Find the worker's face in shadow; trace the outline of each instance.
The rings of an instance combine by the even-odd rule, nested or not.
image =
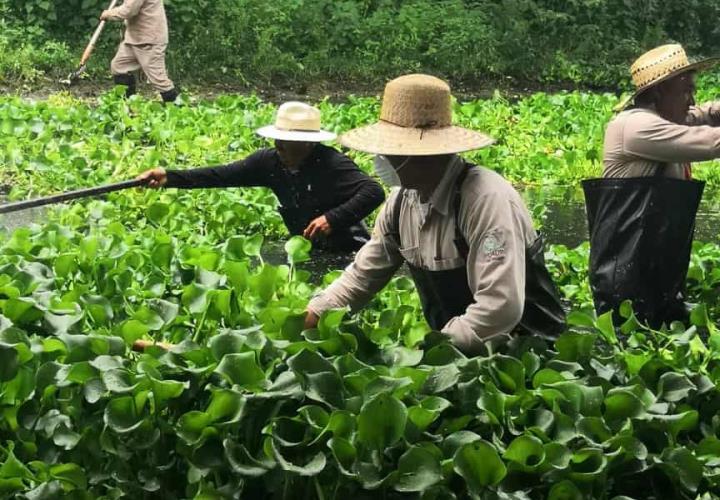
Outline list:
[[[452,155],[414,156],[401,156],[385,155],[397,173],[403,187],[411,189],[417,189],[426,185],[428,179],[435,179],[438,169],[444,169],[447,165]]]
[[[309,156],[315,145],[315,143],[307,142],[293,141],[275,140],[275,146],[281,161],[286,168],[293,169],[297,169],[302,162],[304,160]]]
[[[657,90],[656,109],[659,114],[666,119],[675,123],[681,124],[685,124],[689,108],[695,105],[694,93],[695,93],[695,72],[686,72],[657,85]]]

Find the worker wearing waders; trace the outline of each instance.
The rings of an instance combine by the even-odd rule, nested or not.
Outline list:
[[[458,153],[486,147],[495,142],[490,136],[451,125],[451,92],[446,82],[428,75],[406,75],[389,82],[385,88],[379,123],[345,133],[338,141],[344,146],[384,157],[392,164],[401,184],[392,194],[378,216],[371,240],[358,251],[354,261],[338,279],[309,303],[305,327],[314,327],[323,311],[348,306],[357,311],[382,289],[402,264],[407,262],[421,300],[425,317],[431,328],[447,335],[458,348],[469,354],[484,352],[486,340],[506,338],[512,331],[553,338],[564,328],[564,316],[555,287],[544,263],[543,242],[533,228],[531,217],[520,196],[508,182],[495,172],[467,163]]]
[[[271,188],[280,203],[279,211],[290,234],[304,236],[314,242],[314,248],[343,252],[355,251],[371,238],[362,220],[384,201],[384,192],[381,186],[358,168],[352,160],[337,150],[319,143],[335,139],[335,134],[320,129],[320,113],[318,109],[300,102],[288,102],[279,107],[275,123],[257,130],[258,135],[275,140],[275,148],[263,149],[242,160],[223,166],[184,170],[167,170],[156,168],[145,172],[137,178],[149,181],[149,187],[206,188],[261,186]]]
[[[637,317],[657,328],[661,323],[687,319],[687,308],[683,300],[684,285],[688,268],[696,214],[705,184],[692,179],[691,162],[709,160],[720,157],[720,102],[694,106],[694,73],[715,63],[717,59],[691,63],[680,45],[665,45],[649,51],[634,62],[631,72],[636,91],[623,110],[607,126],[604,147],[604,178],[584,181],[591,244],[589,278],[597,312],[616,311],[623,300],[630,299]]]
[[[178,90],[168,76],[165,63],[165,54],[168,42],[168,25],[162,0],[124,0],[123,5],[102,12],[100,20],[125,21],[125,35],[111,63],[111,70],[115,84],[127,86],[126,97],[132,96],[136,91],[136,79],[133,73],[141,68],[152,85],[161,95],[163,102],[174,102],[179,94]]]

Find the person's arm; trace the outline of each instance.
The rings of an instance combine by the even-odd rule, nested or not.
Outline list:
[[[522,220],[526,212],[501,194],[492,194],[468,201],[469,205],[460,218],[460,226],[466,236],[469,249],[467,260],[467,270],[474,301],[463,314],[448,321],[441,331],[450,336],[453,343],[464,352],[472,353],[485,341],[497,335],[508,333],[519,323],[524,309],[525,291],[525,245],[528,222]]]
[[[707,125],[714,127],[720,126],[720,101],[714,101],[691,107],[688,113],[687,124],[692,126]]]
[[[242,160],[222,166],[218,166],[183,170],[168,170],[165,187],[183,188],[188,189],[201,188],[241,187],[266,186],[273,163],[272,153],[268,150],[263,150],[255,153]]]
[[[127,20],[137,16],[145,1],[146,0],[125,0],[122,5],[105,11],[104,11],[100,19],[115,21]]]
[[[331,228],[342,227],[348,227],[360,221],[366,217],[382,203],[385,197],[382,187],[375,181],[359,169],[353,161],[343,155],[338,155],[330,175],[336,176],[336,186],[339,192],[346,197],[346,201],[324,213]]]
[[[361,308],[379,291],[385,286],[403,262],[395,239],[387,235],[391,217],[390,212],[394,205],[393,201],[397,191],[389,199],[378,216],[372,238],[357,253],[354,261],[335,282],[311,300],[307,307],[309,313],[317,318],[326,310],[349,306],[354,311]]]
[[[720,157],[720,129],[705,125],[693,126],[677,124],[664,119],[652,113],[638,113],[626,122],[623,137],[623,146],[625,153],[653,161],[678,163],[710,160]]]

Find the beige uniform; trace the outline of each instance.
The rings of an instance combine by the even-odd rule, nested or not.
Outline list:
[[[308,308],[317,315],[331,308],[350,306],[354,311],[364,306],[374,294],[383,288],[404,261],[417,267],[433,271],[441,271],[466,266],[468,283],[475,300],[461,316],[453,317],[441,330],[464,352],[477,352],[485,340],[511,331],[522,318],[525,296],[525,250],[537,237],[531,218],[520,196],[510,184],[498,174],[482,167],[472,168],[463,184],[459,214],[459,226],[469,246],[469,254],[465,262],[454,244],[455,230],[455,210],[453,206],[456,178],[467,165],[456,156],[426,206],[422,205],[416,191],[408,191],[401,206],[399,230],[402,247],[398,247],[395,238],[389,234],[393,223],[391,214],[398,191],[393,192],[378,216],[372,239],[359,250],[354,261],[335,282],[310,302]]]
[[[124,20],[126,28],[124,38],[111,64],[111,70],[113,74],[123,74],[142,69],[153,86],[160,92],[165,92],[174,88],[174,84],[168,77],[165,65],[165,53],[168,42],[168,26],[164,8],[163,0],[125,0],[123,4],[109,11],[111,20]]]
[[[686,173],[690,162],[709,160],[720,157],[720,101],[690,108],[686,125],[676,124],[661,117],[652,109],[637,108],[623,111],[610,122],[606,130],[604,148],[604,177],[642,177],[655,175],[660,164],[663,177],[686,179]]]

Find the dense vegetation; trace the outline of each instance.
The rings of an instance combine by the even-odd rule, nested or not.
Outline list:
[[[720,32],[716,20],[720,14],[720,4],[713,0],[653,0],[638,2],[619,0],[304,0],[165,0],[171,27],[170,72],[183,80],[219,80],[267,85],[291,84],[295,89],[321,81],[356,86],[375,84],[407,71],[424,71],[465,82],[506,82],[507,77],[520,82],[564,82],[612,88],[627,80],[627,64],[644,50],[672,39],[685,44],[692,54],[713,54],[720,41]],[[38,71],[68,72],[87,40],[101,10],[106,7],[106,0],[0,0],[0,81],[38,78]],[[97,76],[106,76],[110,58],[119,38],[118,27],[105,34],[98,55],[91,64]]]
[[[0,498],[57,499],[114,498],[365,498],[480,499],[713,498],[720,494],[720,389],[720,333],[717,328],[720,246],[697,244],[689,275],[691,299],[697,303],[690,325],[676,324],[663,332],[645,329],[625,306],[625,321],[614,329],[610,316],[594,317],[586,278],[587,246],[548,249],[549,264],[571,311],[569,330],[553,345],[527,339],[483,356],[467,358],[427,329],[410,279],[400,275],[359,315],[334,310],[323,317],[317,329],[302,331],[302,313],[311,294],[338,275],[333,271],[316,284],[303,269],[310,244],[297,237],[286,242],[287,265],[272,265],[263,260],[263,240],[283,232],[270,195],[265,190],[134,191],[57,209],[44,222],[2,236],[0,256]],[[34,104],[17,98],[0,98],[0,146],[3,180],[16,198],[122,179],[153,165],[187,166],[228,161],[262,145],[251,129],[270,120],[274,108],[254,98],[227,96],[181,108],[135,98],[127,102],[108,92],[95,107],[61,94]],[[500,145],[477,154],[477,159],[518,181],[555,182],[595,174],[602,123],[616,99],[610,96],[575,93],[550,96],[541,93],[512,104],[500,98],[457,105],[459,122],[487,130],[501,139]],[[375,99],[352,99],[343,104],[321,103],[328,128],[342,130],[370,121],[378,113]],[[140,337],[178,344],[168,354],[157,347],[138,355],[128,347]],[[370,159],[357,157],[366,169]]]

